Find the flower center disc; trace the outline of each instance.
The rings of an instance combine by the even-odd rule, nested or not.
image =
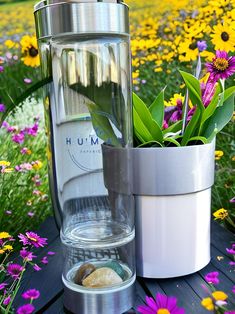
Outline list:
[[[159,309],[156,314],[172,314],[166,309]]]
[[[222,32],[221,35],[222,40],[224,41],[228,41],[229,40],[229,36],[227,32]]]
[[[222,71],[226,70],[227,69],[229,65],[228,60],[227,60],[223,58],[217,58],[214,62],[214,66],[217,70]]]
[[[34,242],[38,242],[36,241],[38,240],[32,237],[27,236],[29,237],[27,238]]]
[[[32,47],[29,48],[29,55],[32,57],[36,57],[38,54],[38,50],[32,46]]]

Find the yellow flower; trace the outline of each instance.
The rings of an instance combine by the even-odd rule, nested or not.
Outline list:
[[[10,245],[5,245],[3,248],[4,251],[12,251],[13,249],[14,248]]]
[[[214,26],[213,29],[213,34],[211,35],[212,39],[212,42],[215,46],[215,50],[223,50],[228,52],[231,51],[235,51],[235,32],[229,25],[225,23],[223,24],[219,24]]]
[[[213,298],[217,301],[225,301],[228,297],[229,296],[222,291],[216,291],[212,293]]]
[[[235,156],[233,156],[232,159],[232,161],[235,161]]]
[[[220,160],[223,155],[224,155],[223,151],[219,150],[216,150],[215,153],[215,160]]]
[[[2,249],[0,249],[0,254],[2,254],[6,252]]]
[[[4,43],[6,47],[10,49],[14,47],[16,43],[9,39],[4,42]]]
[[[199,51],[198,53],[197,42],[194,40],[190,39],[186,39],[186,40],[179,43],[178,51],[179,53],[179,60],[183,62],[187,62],[196,60],[198,56]]]
[[[204,298],[201,302],[201,305],[207,309],[208,311],[212,311],[214,310],[214,306],[213,301],[210,297],[206,297],[208,298]]]
[[[6,167],[10,166],[10,162],[2,160],[1,162],[0,160],[0,166],[5,166]]]
[[[223,220],[224,219],[228,216],[228,211],[226,209],[222,208],[213,213],[213,215],[215,218],[215,220],[219,219]]]
[[[42,169],[42,165],[43,165],[41,161],[37,160],[38,161],[32,162],[32,167],[36,170],[40,169],[41,167]]]
[[[36,67],[40,65],[40,61],[39,57],[37,41],[36,37],[34,36],[24,35],[26,36],[23,36],[20,42],[22,49],[23,57],[22,59],[25,65],[33,67]]]
[[[0,239],[6,239],[11,237],[11,235],[7,232],[0,232]]]
[[[177,102],[181,101],[183,104],[184,100],[184,96],[180,95],[182,94],[180,93],[181,94],[175,93],[170,99],[167,103],[165,100],[165,106],[176,106],[177,104]]]

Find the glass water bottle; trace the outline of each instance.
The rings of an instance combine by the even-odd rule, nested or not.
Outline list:
[[[52,77],[52,83],[44,90],[44,103],[46,118],[46,128],[48,135],[48,155],[50,183],[55,214],[58,223],[61,227],[61,237],[64,253],[64,269],[62,277],[64,288],[64,306],[73,313],[84,314],[118,314],[126,311],[133,306],[133,296],[135,276],[134,233],[134,202],[131,190],[131,170],[129,149],[132,145],[131,76],[128,7],[120,1],[109,0],[103,1],[84,1],[51,3],[41,1],[35,9],[35,17],[41,58],[43,77]],[[113,162],[118,164],[120,173],[110,167]]]

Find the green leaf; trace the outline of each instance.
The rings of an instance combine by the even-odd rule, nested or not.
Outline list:
[[[202,102],[201,94],[200,83],[192,74],[182,71],[180,71],[181,74],[188,89],[190,98],[194,106],[198,106],[202,112],[205,110],[204,106]]]
[[[116,147],[121,147],[121,143],[120,142],[116,136],[110,123],[108,118],[99,114],[94,113],[96,112],[91,111],[90,113],[93,127],[98,137],[102,139],[105,142]]]
[[[175,146],[180,147],[181,145],[180,144],[176,139],[172,138],[168,137],[170,138],[165,138],[164,140],[164,144],[166,142],[173,143]]]
[[[162,131],[158,124],[153,120],[151,114],[149,110],[145,104],[137,95],[133,93],[133,109],[134,127],[134,131],[138,134],[140,134],[142,138],[146,141],[150,141],[155,140],[161,143],[163,140],[163,136]]]
[[[138,148],[151,147],[162,147],[164,146],[160,143],[156,141],[148,141],[150,142],[146,142],[137,146]]]
[[[8,102],[7,110],[3,114],[1,117],[1,122],[5,120],[9,113],[13,111],[18,105],[24,101],[35,92],[40,88],[46,85],[51,82],[52,82],[52,77],[48,77],[37,82],[27,89],[20,95],[14,100],[6,90],[6,96],[8,99],[7,104]]]
[[[200,136],[196,136],[191,138],[187,141],[186,145],[188,145],[189,142],[194,141],[199,141],[203,143],[203,144],[207,144],[208,142],[208,140],[204,137]]]
[[[217,107],[214,113],[207,121],[204,132],[203,132],[202,136],[207,138],[210,141],[212,141],[216,134],[221,131],[224,127],[231,119],[233,115],[234,107],[234,94],[235,96],[234,92],[230,97],[226,99],[223,105],[224,106]]]
[[[166,135],[168,133],[176,133],[181,130],[182,130],[182,120],[178,121],[167,128],[168,129],[163,130],[163,135]]]
[[[152,116],[152,119],[156,121],[159,127],[162,127],[164,118],[164,95],[165,87],[158,95],[155,99],[154,101],[149,108],[149,110]]]
[[[216,89],[216,90],[215,94],[207,108],[205,110],[202,117],[202,124],[209,118],[212,116],[215,111],[217,107],[221,106],[223,102],[227,100],[235,91],[235,86],[230,87],[223,92],[222,93],[218,92],[221,91],[221,87],[219,84]]]
[[[187,126],[184,133],[182,141],[181,146],[185,146],[190,138],[195,135],[195,132],[198,127],[200,123],[200,119],[201,113],[199,108],[197,108],[195,112]]]
[[[135,108],[134,106],[133,109],[133,117],[134,127],[134,131],[136,135],[139,139],[142,142],[146,142],[154,140],[154,139],[148,129],[145,125],[143,121],[141,119],[138,113]]]

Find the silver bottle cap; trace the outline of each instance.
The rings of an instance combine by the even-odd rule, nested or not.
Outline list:
[[[37,38],[40,39],[55,36],[61,36],[71,34],[124,34],[129,35],[129,17],[128,6],[121,0],[47,0],[43,0],[35,5],[34,10]]]

